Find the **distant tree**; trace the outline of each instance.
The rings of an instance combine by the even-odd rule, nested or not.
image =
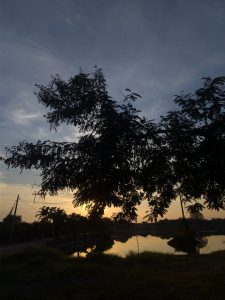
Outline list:
[[[200,212],[193,211],[195,212],[191,213],[190,214],[190,218],[194,220],[203,220],[204,219],[204,215]]]
[[[4,233],[9,241],[11,243],[18,234],[18,230],[17,230],[20,226],[22,222],[22,217],[17,215],[14,215],[10,213],[4,218],[3,219],[3,226],[4,230],[3,235],[4,237]]]
[[[53,234],[55,239],[59,239],[62,228],[66,221],[67,217],[67,216],[66,212],[62,209],[55,207],[48,207],[44,206],[40,208],[36,215],[41,222],[49,222],[53,224]]]
[[[88,222],[87,218],[78,214],[74,213],[71,213],[73,214],[67,215],[66,226],[67,224],[67,233],[70,235],[76,236],[81,233],[84,232],[88,231]]]
[[[75,223],[82,222],[80,223],[84,222],[83,223],[87,222],[87,217],[85,217],[79,214],[74,213],[70,213],[72,214],[67,215],[67,222]]]
[[[204,218],[203,213],[201,212],[203,208],[201,204],[199,203],[195,203],[195,204],[188,206],[187,209],[190,215],[190,218],[196,220],[203,220]]]
[[[22,222],[22,217],[17,215],[15,216],[11,214],[9,214],[3,219],[3,223],[7,225],[11,226],[14,221],[14,224],[18,224]]]

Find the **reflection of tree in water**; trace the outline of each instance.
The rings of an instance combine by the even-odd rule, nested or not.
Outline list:
[[[128,234],[130,235],[122,234],[124,235],[119,235],[115,237],[114,236],[114,240],[122,243],[125,243],[133,236],[135,235],[132,235]]]
[[[180,252],[184,252],[190,255],[197,254],[199,254],[200,249],[205,247],[207,245],[208,241],[209,240],[205,237],[201,237],[197,238],[193,236],[183,234],[185,235],[178,236],[169,240],[167,244],[175,249],[175,251]]]
[[[103,233],[96,233],[92,234],[85,234],[80,237],[80,241],[82,245],[79,248],[77,252],[79,257],[79,252],[87,254],[85,255],[90,255],[104,252],[104,251],[108,250],[113,246],[114,242],[114,240],[109,236]]]
[[[92,246],[90,253],[89,251],[88,254],[101,253],[107,250],[111,249],[114,243],[113,239],[109,238],[107,238],[101,241],[96,242],[96,243],[93,248]]]

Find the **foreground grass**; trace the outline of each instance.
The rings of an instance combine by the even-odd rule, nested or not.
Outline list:
[[[58,252],[51,249],[28,249],[22,252],[11,255],[5,255],[0,258],[0,299],[6,300],[11,299],[32,300],[36,299],[40,300],[47,299],[61,300],[68,299],[160,299],[224,299],[225,291],[225,251],[208,255],[194,256],[190,257],[186,256],[179,256],[151,253],[143,253],[138,255],[130,254],[126,259],[115,256],[105,255],[94,256],[86,259],[70,258],[63,255]]]

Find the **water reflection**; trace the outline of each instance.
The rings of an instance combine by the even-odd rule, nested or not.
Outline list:
[[[161,238],[157,236],[148,235],[146,236],[137,236],[127,237],[126,235],[117,237],[113,240],[111,239],[107,241],[100,241],[97,243],[91,245],[85,249],[80,250],[78,255],[83,256],[90,255],[94,253],[104,252],[105,253],[118,255],[124,257],[130,252],[132,251],[137,253],[146,251],[155,252],[165,253],[178,255],[189,254],[207,254],[216,251],[221,250],[225,250],[225,235],[217,235],[213,236],[201,237],[201,243],[197,245],[197,247],[190,249],[183,248],[170,246],[168,243],[171,239],[165,238]],[[73,256],[77,256],[78,252],[77,251],[73,253]]]
[[[200,249],[205,247],[208,243],[208,239],[205,237],[201,237],[197,238],[192,236],[182,235],[171,239],[167,242],[168,245],[175,249],[176,252],[181,252],[185,253],[189,255],[198,254],[200,254]]]
[[[119,241],[115,241],[113,247],[105,252],[111,254],[116,254],[124,257],[131,251],[138,253],[138,247],[139,245],[139,252],[143,252],[145,251],[165,253],[180,255],[181,254],[188,254],[192,253],[207,254],[216,251],[221,250],[225,250],[225,236],[223,235],[201,237],[201,242],[194,249],[176,248],[171,247],[168,243],[171,239],[163,239],[159,237],[149,235],[145,237],[142,236],[138,236],[138,246],[137,245],[137,240],[136,236],[129,238],[124,244]]]
[[[89,255],[90,255],[98,253],[102,253],[113,247],[114,243],[114,240],[110,237],[104,234],[105,233],[92,234],[88,233],[90,234],[83,234],[80,238],[82,241],[80,245],[75,248],[77,248],[75,252],[73,250],[72,252],[72,256],[85,257]]]
[[[149,235],[145,237],[143,236],[138,236],[138,246],[137,243],[137,236],[134,236],[130,238],[124,243],[121,242],[117,240],[114,243],[113,247],[107,251],[106,252],[106,253],[119,255],[120,256],[125,257],[130,251],[138,253],[138,248],[140,253],[141,252],[148,251],[155,252],[168,253],[172,253],[176,252],[166,243],[170,240],[168,239],[162,239],[158,237]]]

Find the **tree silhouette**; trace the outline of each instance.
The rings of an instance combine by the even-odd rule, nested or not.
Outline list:
[[[143,171],[144,176],[142,180],[144,190],[147,195],[150,208],[150,213],[146,216],[151,219],[164,214],[169,206],[172,200],[179,197],[181,199],[181,206],[185,205],[189,212],[196,213],[200,213],[205,206],[210,209],[224,209],[225,200],[224,196],[225,190],[225,105],[225,77],[218,77],[213,79],[209,78],[204,78],[204,86],[192,94],[183,94],[175,97],[175,102],[178,106],[177,110],[168,112],[168,114],[162,117],[158,127],[158,132],[163,140],[160,147],[164,152],[159,154],[160,159],[155,161],[156,168],[160,168],[159,161],[162,165],[160,177],[156,177],[155,181],[158,185],[156,189],[152,184],[152,177],[155,173],[154,166],[154,162],[150,166],[152,152],[148,151],[145,155],[146,161]]]
[[[184,202],[192,213],[195,211],[200,213],[204,206],[210,209],[224,209],[225,175],[225,92],[225,77],[218,77],[214,79],[204,78],[204,87],[199,89],[193,94],[176,96],[175,103],[178,104],[179,109],[168,113],[161,121],[161,127],[165,133],[163,134],[167,142],[167,151],[170,157],[171,171],[172,173],[170,177],[173,181],[176,194],[182,195]]]
[[[141,171],[140,154],[154,136],[156,129],[153,123],[140,116],[132,103],[141,96],[128,90],[123,103],[119,103],[109,96],[104,76],[100,69],[96,69],[92,74],[86,74],[82,71],[77,75],[71,78],[66,82],[58,76],[53,77],[48,86],[37,85],[38,91],[37,96],[40,103],[50,110],[45,116],[51,128],[56,128],[62,123],[73,125],[78,128],[81,136],[77,141],[60,143],[48,141],[39,141],[35,144],[24,141],[18,145],[7,149],[5,163],[11,167],[18,167],[22,170],[34,168],[41,170],[41,187],[39,194],[44,197],[48,193],[55,196],[60,190],[70,189],[74,192],[74,205],[81,205],[85,204],[89,211],[103,216],[105,206],[121,207],[132,220],[136,218],[135,206],[141,202],[143,195],[139,188],[140,184],[138,180]]]
[[[62,209],[55,207],[48,207],[44,206],[40,208],[36,215],[40,221],[45,222],[49,222],[53,224],[53,235],[55,239],[59,239],[60,235],[60,231],[61,231],[63,226],[67,219],[67,215],[65,211]]]
[[[106,82],[102,70],[96,68],[93,73],[87,74],[82,71],[77,75],[71,78],[66,82],[58,75],[53,78],[47,86],[37,85],[38,90],[37,95],[38,101],[49,110],[45,117],[51,128],[55,129],[63,123],[77,127],[81,135],[73,142],[55,142],[38,140],[36,144],[23,141],[18,146],[8,147],[4,161],[9,167],[18,167],[22,170],[34,168],[41,170],[41,187],[39,194],[44,197],[48,193],[55,196],[59,191],[68,189],[74,192],[74,206],[85,204],[91,216],[102,216],[106,206],[120,207],[122,210],[115,219],[119,220],[134,221],[137,216],[136,207],[143,200],[147,199],[150,209],[149,216],[151,220],[164,215],[173,200],[182,195],[182,204],[199,209],[200,206],[192,206],[204,198],[202,208],[206,206],[210,209],[224,209],[225,173],[225,113],[225,104],[224,77],[218,77],[214,79],[205,78],[204,86],[192,94],[176,96],[175,102],[178,106],[178,110],[172,111],[162,118],[158,124],[141,116],[139,111],[134,107],[134,103],[140,96],[128,89],[123,103],[119,103],[108,94]]]

